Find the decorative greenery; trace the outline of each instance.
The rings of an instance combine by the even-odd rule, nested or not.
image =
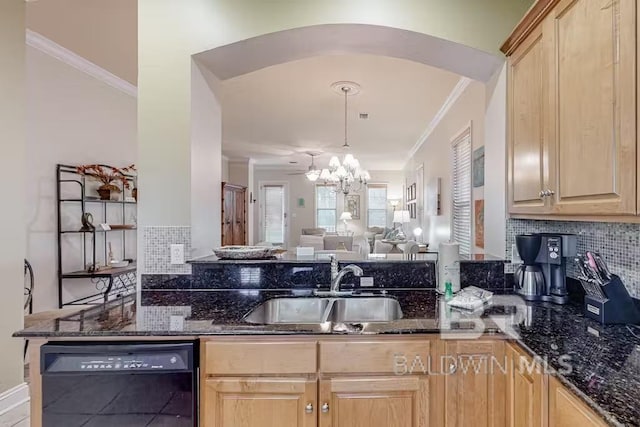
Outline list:
[[[114,184],[114,182],[121,183],[123,188],[130,189],[130,183],[126,175],[127,173],[131,173],[136,171],[135,165],[133,164],[123,168],[118,168],[110,166],[106,166],[95,164],[77,166],[77,173],[86,176],[88,176],[102,183],[100,189],[107,189],[116,192],[122,192],[119,186]]]

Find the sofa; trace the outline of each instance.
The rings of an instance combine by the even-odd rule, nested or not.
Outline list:
[[[304,247],[313,247],[316,252],[327,251],[345,250],[359,253],[364,258],[366,258],[370,252],[370,248],[366,238],[363,236],[342,236],[331,234],[322,235],[300,234],[299,246]],[[345,249],[338,249],[341,245],[341,243],[344,244]]]

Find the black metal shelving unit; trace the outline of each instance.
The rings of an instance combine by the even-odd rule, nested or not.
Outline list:
[[[135,293],[137,268],[134,258],[127,267],[119,268],[106,268],[95,271],[90,271],[88,266],[96,266],[99,260],[97,236],[103,236],[102,261],[106,266],[108,256],[108,241],[107,236],[111,233],[121,233],[121,244],[122,258],[127,259],[127,233],[138,233],[135,225],[129,225],[125,224],[127,209],[135,208],[136,202],[127,200],[102,200],[87,196],[87,176],[77,173],[77,166],[58,164],[56,170],[57,222],[58,304],[60,308],[70,305],[104,304],[112,297],[127,295]],[[72,229],[63,229],[63,218],[65,206],[74,206],[80,207],[80,220],[87,211],[87,205],[96,205],[100,207],[101,223],[109,223],[109,206],[121,206],[122,224],[117,225],[128,227],[109,230],[96,229],[92,230]],[[81,237],[81,245],[83,269],[69,272],[63,271],[63,250],[62,239],[63,235],[77,235]],[[63,291],[66,280],[89,279],[95,286],[97,292],[85,297],[69,301],[63,301]],[[136,183],[136,175],[125,174],[126,179],[135,187]],[[63,193],[67,196],[70,191],[80,197],[62,197]],[[91,260],[87,266],[87,259]],[[91,256],[87,257],[90,250]]]

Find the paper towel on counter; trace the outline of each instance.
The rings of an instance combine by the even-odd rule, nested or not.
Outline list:
[[[439,292],[444,293],[445,289],[445,285],[447,281],[451,282],[453,294],[460,290],[460,261],[459,244],[454,242],[449,242],[447,243],[440,243],[438,252],[438,288]]]

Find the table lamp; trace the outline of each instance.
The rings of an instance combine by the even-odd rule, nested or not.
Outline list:
[[[347,222],[348,221],[352,220],[352,216],[351,212],[343,212],[340,217],[339,219],[344,222],[344,227],[345,233],[348,233],[348,229]]]
[[[409,223],[411,219],[410,218],[410,214],[408,210],[395,210],[394,213],[393,220],[394,224],[399,222],[400,226],[398,228],[398,234],[397,236],[398,240],[406,240],[406,236],[403,229],[403,223]]]
[[[421,239],[421,236],[423,232],[422,228],[418,227],[416,227],[413,231],[414,237],[415,235],[416,242],[420,243]]]

